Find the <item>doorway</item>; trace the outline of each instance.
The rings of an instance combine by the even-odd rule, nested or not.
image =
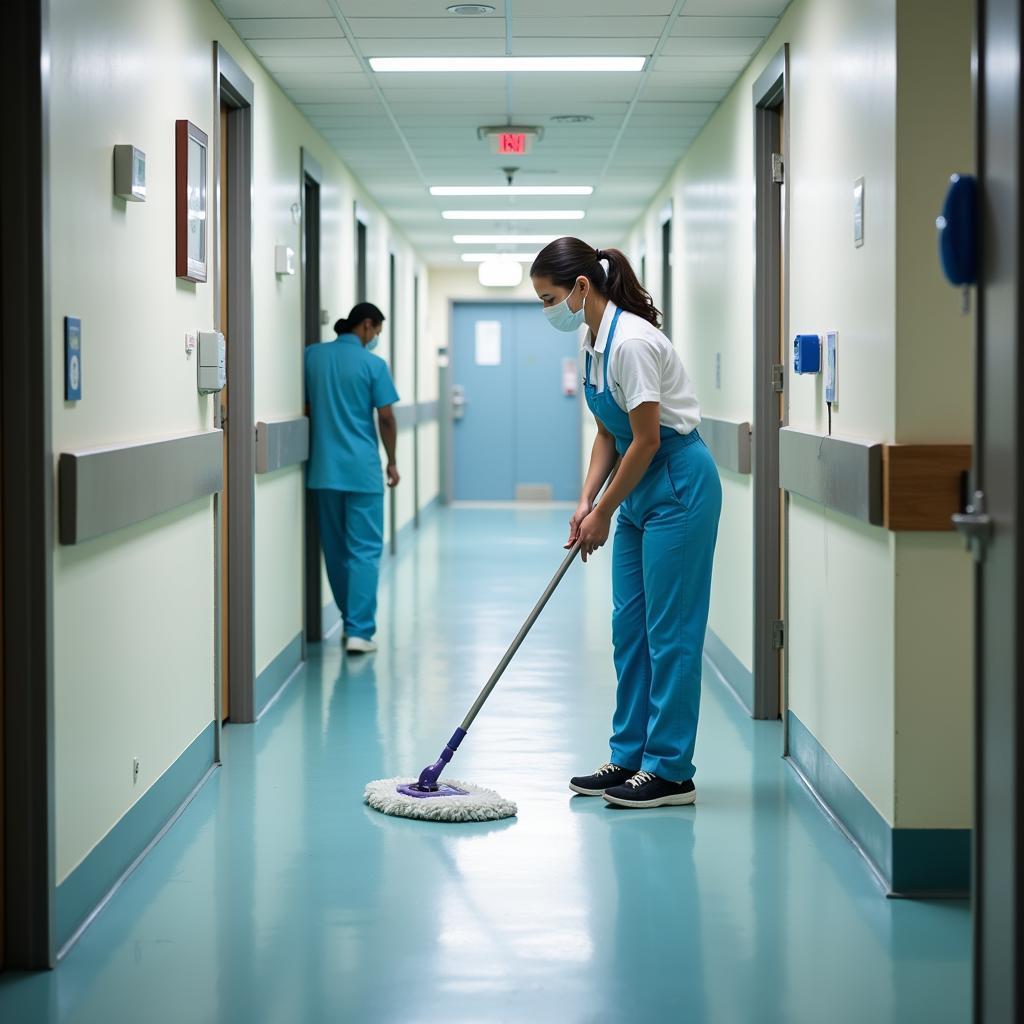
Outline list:
[[[581,455],[581,420],[578,336],[553,329],[542,316],[536,303],[457,303],[453,310],[453,348],[450,372],[452,400],[453,499],[460,501],[575,501],[578,496]]]
[[[396,256],[394,252],[389,252],[389,294],[388,307],[390,368],[392,379],[397,381],[399,372],[398,357],[397,302]],[[392,557],[397,553],[397,499],[396,488],[388,488],[389,547]]]
[[[975,457],[972,506],[958,524],[970,542],[976,559],[975,648],[975,818],[973,859],[974,957],[974,1020],[979,1024],[1019,1021],[1024,1013],[1024,692],[1021,687],[1024,647],[1021,627],[1024,569],[1020,544],[1024,502],[1024,472],[1021,456],[1024,350],[1022,296],[1024,289],[1024,189],[1021,178],[1021,149],[1024,102],[1021,69],[1021,43],[1024,21],[1019,0],[981,0],[977,6],[975,86],[981,235],[975,358]]]
[[[356,303],[367,301],[367,226],[358,209],[354,204],[355,236],[355,267]]]
[[[249,723],[255,721],[254,562],[255,467],[252,280],[251,266],[252,230],[252,122],[253,84],[220,44],[215,44],[216,77],[219,115],[214,181],[217,185],[214,312],[216,328],[224,334],[227,346],[227,384],[215,404],[215,423],[224,433],[224,488],[215,500],[217,551],[217,721]]]
[[[322,171],[319,165],[304,148],[301,154],[302,209],[301,214],[302,236],[303,310],[303,345],[301,371],[303,382],[305,378],[305,347],[320,343],[322,330],[320,270],[321,262],[321,193]],[[304,607],[305,639],[307,643],[321,642],[323,632],[323,608],[321,550],[316,503],[304,485],[303,492],[305,533],[304,544]]]
[[[662,223],[661,236],[662,268],[662,283],[661,292],[663,321],[662,332],[671,339],[672,333],[672,300],[673,280],[672,217],[670,216]]]
[[[784,113],[788,50],[783,47],[754,85],[755,167],[755,312],[753,405],[754,605],[753,664],[754,686],[753,718],[774,720],[781,716],[785,705],[784,611],[786,598],[785,549],[785,496],[779,485],[779,429],[786,421],[785,370],[785,340],[787,336],[786,267],[787,255],[786,224],[785,157],[787,152]]]

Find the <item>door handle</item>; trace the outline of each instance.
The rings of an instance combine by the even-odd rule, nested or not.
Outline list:
[[[452,418],[455,420],[460,420],[464,418],[465,412],[465,406],[469,403],[465,397],[465,390],[463,386],[459,385],[452,386],[451,399]]]
[[[953,514],[952,522],[965,541],[976,561],[983,561],[987,546],[993,535],[993,522],[991,517],[985,510],[985,494],[977,490],[964,513]]]

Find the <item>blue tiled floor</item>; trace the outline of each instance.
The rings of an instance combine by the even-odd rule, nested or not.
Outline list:
[[[559,561],[566,517],[562,511],[458,510],[435,515],[384,578],[379,653],[372,659],[344,661],[335,638],[322,647],[257,727],[228,727],[224,764],[54,973],[7,979],[0,987],[0,1020],[88,1024],[236,1022],[467,1022],[649,1022],[942,1024],[969,1020],[969,909],[964,902],[887,901],[852,846],[825,819],[780,757],[780,726],[749,721],[727,693],[707,679],[697,756],[699,804],[692,808],[617,812],[567,791],[566,778],[604,760],[613,684],[609,637],[609,552],[572,570],[456,756],[456,775],[497,789],[519,803],[519,819],[490,825],[437,825],[383,817],[360,803],[366,780],[417,771],[435,758]]]

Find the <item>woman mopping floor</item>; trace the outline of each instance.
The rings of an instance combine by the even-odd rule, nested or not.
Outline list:
[[[676,350],[659,328],[660,313],[619,250],[597,250],[577,238],[563,237],[545,247],[531,266],[531,278],[551,325],[569,333],[586,323],[585,397],[599,428],[579,504],[571,520],[568,548],[578,543],[584,561],[607,541],[613,513],[619,511],[614,543],[612,640],[618,681],[609,760],[591,775],[574,777],[569,788],[582,795],[601,796],[615,806],[644,808],[695,803],[693,755],[698,721],[703,643],[708,616],[713,558],[723,493],[716,467],[698,432],[700,413],[696,396]],[[617,471],[597,506],[594,500],[618,463]]]

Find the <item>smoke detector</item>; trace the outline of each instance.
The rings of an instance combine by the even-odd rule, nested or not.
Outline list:
[[[447,12],[452,15],[466,17],[477,17],[489,15],[495,13],[495,7],[488,4],[462,3],[451,5],[447,7]]]

